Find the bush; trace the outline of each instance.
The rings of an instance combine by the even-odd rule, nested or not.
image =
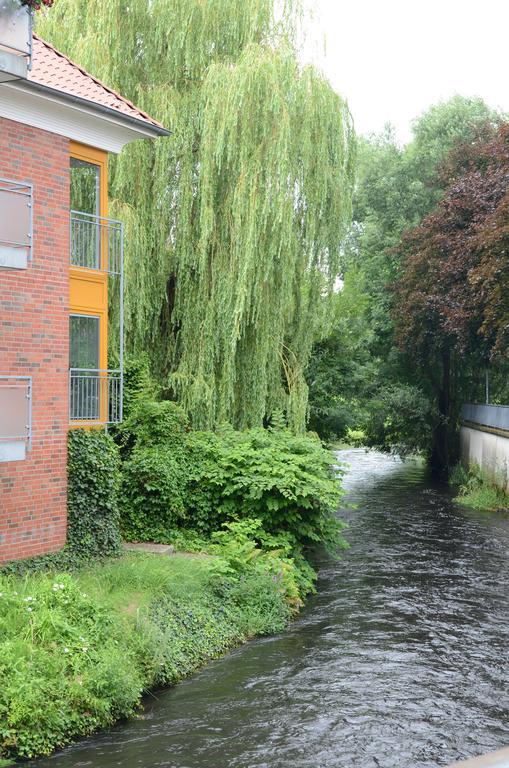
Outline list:
[[[117,440],[120,446],[122,455],[125,459],[131,454],[135,447],[152,447],[156,445],[179,448],[184,447],[184,435],[188,428],[188,420],[184,410],[174,402],[145,400],[137,402],[130,415],[118,429]]]
[[[186,508],[189,503],[188,494],[188,481],[183,451],[174,448],[157,445],[153,447],[136,447],[123,466],[123,478],[121,500],[122,514],[121,527],[124,538],[131,541],[166,541],[170,532],[183,525],[186,518]]]
[[[157,388],[151,377],[149,361],[148,355],[144,353],[139,355],[127,355],[124,363],[123,390],[123,410],[124,420],[129,418],[134,412],[139,405],[145,401],[155,397]]]
[[[121,506],[122,510],[122,534],[129,540],[167,541],[169,532],[184,526],[188,504],[188,479],[189,471],[186,450],[185,439],[188,423],[185,413],[177,404],[169,401],[145,401],[138,404],[121,428],[120,435],[126,458],[123,465]]]
[[[68,547],[83,556],[109,555],[117,553],[120,548],[118,492],[120,484],[120,465],[118,451],[111,437],[102,431],[94,429],[87,430],[79,429],[69,431],[68,446]]]
[[[369,414],[365,430],[366,444],[379,450],[406,456],[429,451],[432,441],[433,431],[438,419],[436,410],[421,389],[411,385],[400,384],[383,387],[367,405]]]
[[[147,402],[138,407],[122,429],[131,449],[123,467],[122,510],[122,529],[125,536],[139,540],[170,541],[176,528],[184,527],[206,536],[220,529],[223,523],[239,519],[259,519],[264,530],[272,534],[290,534],[295,547],[323,541],[333,546],[342,545],[341,525],[335,516],[342,496],[337,470],[331,468],[335,457],[323,448],[319,439],[308,435],[297,436],[284,428],[256,429],[239,432],[227,427],[215,432],[191,432],[182,409],[172,402]]]
[[[211,531],[216,530],[225,522],[236,519],[251,518],[259,519],[265,530],[273,534],[286,533],[291,535],[295,544],[306,545],[321,541],[333,547],[345,544],[340,533],[342,527],[336,515],[342,496],[337,468],[333,468],[334,456],[323,448],[319,439],[308,435],[297,436],[287,430],[272,430],[254,429],[243,432],[226,429],[220,433],[194,432],[188,436],[190,475],[190,519],[203,528],[209,525]]]

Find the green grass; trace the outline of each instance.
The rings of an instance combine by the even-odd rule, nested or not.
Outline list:
[[[228,562],[209,555],[176,555],[172,557],[133,553],[72,572],[37,572],[24,575],[0,574],[0,761],[45,755],[75,739],[137,712],[143,695],[154,686],[174,683],[235,645],[256,634],[266,634],[281,630],[293,613],[281,579],[266,570],[251,565],[235,576],[228,575]]]
[[[459,464],[453,469],[450,479],[451,485],[458,487],[458,494],[454,500],[458,503],[480,511],[492,511],[509,510],[509,496],[499,487],[495,483],[493,479],[489,477],[478,467],[473,467],[468,472]]]

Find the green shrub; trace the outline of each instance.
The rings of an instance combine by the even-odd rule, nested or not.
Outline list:
[[[156,396],[157,391],[157,387],[151,376],[150,370],[149,359],[147,353],[143,353],[138,355],[127,355],[124,362],[123,391],[123,412],[124,420],[128,419],[136,409],[138,405]]]
[[[188,428],[188,420],[184,411],[176,403],[169,401],[161,401],[143,400],[138,402],[132,410],[130,415],[118,429],[117,438],[123,458],[128,457],[135,447],[152,447],[156,445],[167,447],[184,447],[184,435]]]
[[[120,468],[118,450],[111,437],[104,432],[94,429],[87,430],[79,429],[69,431],[68,448],[68,547],[83,556],[109,555],[118,552],[120,547],[118,493],[120,482]]]
[[[383,387],[367,405],[369,415],[365,429],[367,445],[383,451],[397,453],[402,456],[427,452],[431,446],[433,432],[438,416],[435,408],[420,388],[411,385],[399,384]]]
[[[345,544],[340,534],[342,525],[336,516],[342,496],[339,479],[340,469],[333,469],[334,455],[323,448],[319,439],[308,435],[295,435],[287,430],[272,430],[254,429],[243,432],[226,429],[220,433],[192,432],[188,437],[190,484],[190,520],[204,528],[209,524],[211,531],[220,528],[221,524],[231,520],[247,518],[259,519],[264,529],[273,534],[288,533],[296,545],[307,545],[320,541],[332,547]]]
[[[220,529],[223,523],[238,519],[259,519],[264,530],[272,534],[284,533],[291,536],[293,547],[321,541],[336,547],[344,543],[340,533],[341,525],[336,516],[342,495],[337,469],[333,469],[334,455],[325,450],[318,438],[308,435],[296,436],[285,428],[253,429],[241,432],[226,427],[216,432],[189,432],[187,419],[181,408],[172,402],[146,402],[139,404],[122,429],[129,452],[123,468],[122,503],[122,531],[127,538],[138,540],[171,541],[175,530],[185,528],[205,537]]]
[[[188,481],[183,451],[175,447],[156,445],[152,447],[136,447],[128,460],[124,461],[121,500],[122,515],[121,526],[123,537],[132,541],[166,541],[170,532],[184,525],[187,515],[186,510],[188,503]]]
[[[316,573],[300,554],[291,535],[285,534],[273,535],[266,532],[263,528],[260,520],[250,518],[223,524],[222,530],[213,533],[207,551],[218,556],[214,566],[217,571],[226,576],[245,577],[249,571],[263,579],[267,577],[278,584],[278,591],[282,595],[287,606],[296,610],[303,605],[303,598],[314,589]]]

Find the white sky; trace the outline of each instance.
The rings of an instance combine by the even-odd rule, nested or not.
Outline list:
[[[458,93],[467,96],[481,96],[489,105],[509,112],[509,0],[306,0],[315,15],[313,36],[322,43],[310,45],[306,57],[311,56],[325,71],[335,88],[347,98],[358,133],[379,132],[386,122],[392,122],[400,139],[406,142],[410,137],[410,121],[432,104]],[[325,55],[323,40],[326,34]]]

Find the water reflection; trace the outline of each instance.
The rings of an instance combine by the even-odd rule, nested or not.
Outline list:
[[[140,766],[144,768],[346,768],[435,768],[455,760],[509,745],[509,675],[507,662],[509,571],[509,519],[505,516],[476,514],[454,506],[447,488],[432,481],[420,464],[355,450],[339,454],[351,466],[345,481],[353,507],[345,511],[351,547],[339,563],[323,557],[318,592],[299,619],[282,636],[253,642],[216,662],[191,679],[150,699],[141,720],[117,726],[106,734],[88,740],[37,765],[41,768]]]

